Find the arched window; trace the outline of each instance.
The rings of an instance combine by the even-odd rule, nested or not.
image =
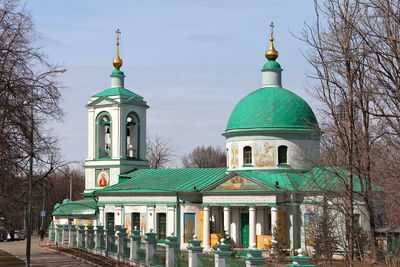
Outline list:
[[[111,119],[110,115],[106,112],[103,112],[99,114],[97,121],[97,133],[98,137],[97,144],[97,157],[100,158],[111,158]]]
[[[245,165],[252,164],[252,150],[250,146],[245,146],[243,149],[243,164]]]
[[[287,161],[287,155],[288,147],[283,145],[282,145],[278,147],[278,165],[285,164],[289,163]]]
[[[135,113],[131,113],[127,116],[126,123],[126,154],[127,158],[139,158],[139,122],[138,118]]]

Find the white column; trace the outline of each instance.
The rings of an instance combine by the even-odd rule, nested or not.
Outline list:
[[[290,247],[291,249],[295,249],[299,247],[298,236],[299,227],[298,226],[298,206],[293,204],[291,206],[289,218],[290,222],[290,228],[289,232],[290,238]]]
[[[206,250],[210,248],[210,209],[208,206],[204,206],[206,207],[203,207],[204,214],[203,219],[203,246]]]
[[[225,207],[223,208],[224,228],[224,232],[228,235],[230,236],[231,235],[230,232],[230,207]]]
[[[88,113],[88,159],[94,159],[95,157],[95,146],[96,148],[95,142],[96,138],[95,129],[96,125],[95,120],[95,113],[93,108],[89,108]]]
[[[255,245],[256,243],[256,209],[253,205],[253,207],[249,207],[249,246],[252,247],[254,243]]]
[[[276,230],[279,230],[277,229],[278,225],[278,208],[276,207],[271,207],[271,233],[273,237]]]
[[[265,208],[263,207],[260,207],[256,208],[256,235],[263,235],[264,233],[264,229],[265,223],[264,225],[266,215],[265,214]]]
[[[155,207],[153,206],[148,206],[147,209],[147,223],[146,232],[141,234],[144,234],[150,232],[150,229],[153,229],[154,232],[155,230],[154,220],[155,216]]]
[[[173,232],[175,237],[176,236],[175,229],[175,206],[168,206],[167,209],[167,236],[172,236],[172,234]]]
[[[119,125],[120,118],[119,107],[114,107],[112,111],[110,112],[112,117],[112,121],[111,126],[112,126],[111,133],[111,155],[113,159],[118,159],[120,154],[120,145],[121,141],[120,124]]]
[[[238,242],[238,227],[240,219],[239,207],[232,207],[231,210],[231,216],[230,231],[230,235],[231,239],[235,242],[236,245]]]
[[[97,224],[99,225],[103,225],[103,226],[105,225],[104,212],[104,206],[100,206],[99,209],[98,221]]]
[[[123,219],[123,209],[122,205],[120,206],[116,206],[115,209],[115,225],[121,225],[122,227],[123,223],[122,221]]]

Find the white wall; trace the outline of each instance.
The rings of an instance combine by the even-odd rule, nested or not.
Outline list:
[[[228,153],[228,170],[236,170],[267,169],[273,169],[288,168],[278,166],[278,147],[283,145],[288,147],[288,165],[294,169],[309,169],[317,163],[319,159],[319,146],[320,148],[319,138],[313,138],[308,135],[278,134],[267,136],[240,136],[227,138],[226,145]],[[252,149],[252,166],[244,166],[243,157],[243,148],[249,145]]]

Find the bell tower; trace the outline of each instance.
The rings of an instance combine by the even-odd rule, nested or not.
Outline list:
[[[116,55],[113,61],[114,69],[111,74],[111,87],[91,97],[86,107],[88,108],[88,156],[85,162],[85,189],[84,193],[89,193],[94,190],[109,186],[119,182],[119,175],[136,169],[147,168],[148,164],[146,157],[146,111],[149,107],[143,97],[125,88],[124,83],[125,74],[120,69],[123,63],[119,54],[120,36],[121,32],[117,29],[116,34]]]

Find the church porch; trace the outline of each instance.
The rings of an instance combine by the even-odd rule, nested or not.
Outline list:
[[[220,238],[226,235],[231,239],[235,247],[240,248],[247,248],[254,244],[260,249],[266,249],[271,248],[273,238],[278,239],[285,246],[292,249],[298,247],[297,241],[300,237],[299,226],[297,222],[297,209],[290,206],[274,206],[263,204],[262,205],[245,203],[241,204],[220,205],[216,204],[204,204],[200,216],[201,227],[200,232],[205,249],[213,248],[218,243]]]

